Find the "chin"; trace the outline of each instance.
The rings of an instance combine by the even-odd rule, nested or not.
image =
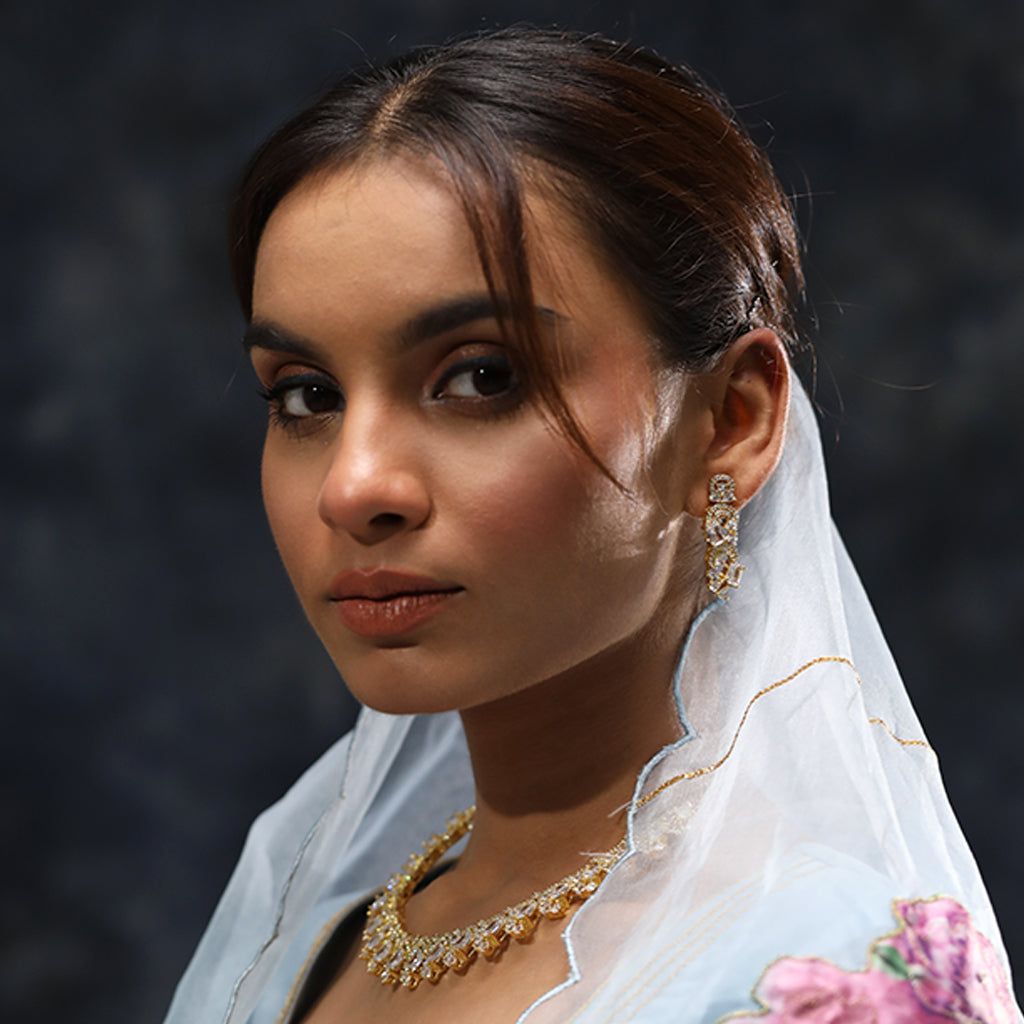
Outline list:
[[[460,694],[451,683],[454,674],[414,665],[416,646],[407,644],[379,648],[361,656],[331,657],[346,687],[361,704],[378,712],[394,715],[434,714],[458,710],[476,701],[464,692]],[[445,682],[438,686],[437,678]]]

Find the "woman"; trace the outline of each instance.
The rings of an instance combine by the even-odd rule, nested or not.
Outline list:
[[[789,368],[801,274],[793,219],[769,165],[720,100],[688,72],[600,39],[516,29],[425,52],[348,79],[280,131],[254,156],[237,196],[231,225],[235,280],[250,325],[245,340],[271,409],[263,467],[264,500],[280,553],[307,614],[363,709],[357,726],[255,824],[240,863],[175,999],[169,1021],[713,1021],[730,1014],[825,1020],[1019,1020],[991,909],[873,615],[830,522],[813,412]],[[369,900],[435,829],[424,857],[411,860],[367,911]]]

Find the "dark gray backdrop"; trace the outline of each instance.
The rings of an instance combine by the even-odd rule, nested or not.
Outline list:
[[[1018,525],[1024,416],[1022,173],[1024,5],[962,0],[863,0],[649,4],[368,0],[358,3],[180,0],[4,3],[0,45],[3,445],[5,468],[0,518],[6,566],[0,633],[5,687],[0,780],[3,877],[0,995],[4,1020],[134,1023],[157,1020],[237,854],[248,822],[347,726],[351,705],[293,602],[261,515],[256,474],[263,412],[238,349],[241,321],[231,302],[222,244],[225,195],[245,156],[267,131],[353,61],[516,19],[594,29],[657,46],[672,58],[690,61],[726,91],[770,149],[798,203],[810,250],[808,263],[835,511],[943,764],[952,798],[993,892],[1013,958],[1024,959],[1021,895],[1023,702],[1017,688],[1024,562]]]

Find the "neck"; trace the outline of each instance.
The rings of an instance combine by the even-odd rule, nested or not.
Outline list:
[[[650,630],[559,676],[500,701],[461,712],[477,788],[477,810],[472,839],[462,859],[464,869],[478,868],[495,879],[522,876],[536,885],[576,868],[582,855],[613,847],[624,835],[627,808],[640,769],[655,752],[681,735],[671,682],[681,640],[677,632]]]

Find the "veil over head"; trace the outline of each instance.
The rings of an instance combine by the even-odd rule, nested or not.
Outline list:
[[[872,941],[898,928],[897,902],[949,897],[962,906],[1009,978],[996,923],[978,872],[944,794],[934,753],[925,739],[860,582],[831,521],[822,453],[811,403],[795,386],[781,465],[741,514],[742,585],[727,602],[715,601],[690,626],[674,681],[684,738],[655,755],[638,778],[628,817],[628,852],[566,927],[567,980],[523,1011],[520,1022],[716,1021],[725,1014],[758,1010],[751,994],[768,964],[792,957],[847,973],[864,971]],[[274,1021],[323,924],[374,889],[454,811],[472,803],[474,786],[458,715],[394,717],[363,709],[353,731],[325,754],[280,802],[257,819],[226,892],[175,996],[166,1024],[212,1024]],[[1008,995],[991,1020],[1021,1020]]]

